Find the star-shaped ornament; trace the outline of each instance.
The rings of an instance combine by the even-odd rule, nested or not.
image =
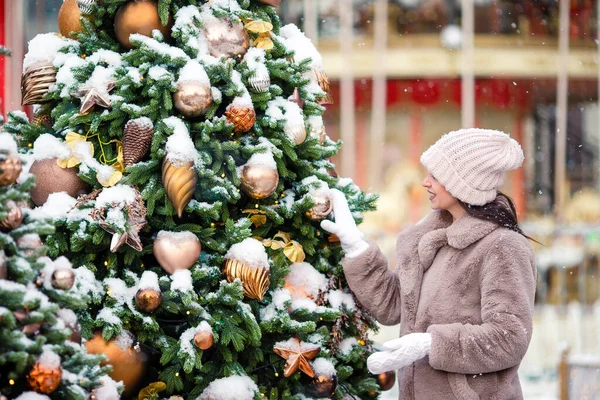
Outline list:
[[[304,107],[304,101],[301,97],[298,88],[295,88],[293,94],[288,97],[288,100],[294,103],[296,103],[302,110]]]
[[[109,97],[109,92],[115,88],[115,81],[108,81],[105,88],[99,87],[97,86],[85,85],[72,94],[81,99],[80,114],[85,114],[96,105],[106,108],[111,107],[111,101]]]
[[[321,350],[319,346],[309,343],[301,342],[296,336],[286,342],[280,342],[276,343],[273,349],[276,354],[287,360],[284,369],[284,376],[288,377],[295,373],[299,369],[307,375],[312,378],[316,375],[309,361],[315,358]]]

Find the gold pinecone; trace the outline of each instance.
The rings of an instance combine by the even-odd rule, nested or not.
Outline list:
[[[253,107],[243,107],[229,106],[225,112],[228,122],[234,125],[234,132],[239,133],[244,133],[249,131],[253,126],[256,121],[256,114]]]
[[[30,67],[22,76],[21,84],[22,88],[22,105],[29,105],[42,103],[47,100],[42,99],[52,85],[56,84],[56,79],[57,71],[51,63],[45,64],[46,63]]]
[[[149,149],[151,144],[154,131],[154,127],[152,122],[149,118],[143,117],[128,121],[125,126],[122,143],[123,145],[123,154],[125,165],[128,166],[132,165],[140,161],[145,156]]]

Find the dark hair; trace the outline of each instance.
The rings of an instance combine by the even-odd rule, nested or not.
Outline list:
[[[491,202],[481,206],[471,205],[459,200],[459,203],[470,216],[483,220],[490,221],[497,224],[498,226],[507,228],[520,234],[528,239],[539,243],[534,239],[524,234],[518,223],[517,213],[512,199],[508,196],[501,192],[498,192],[496,198]]]

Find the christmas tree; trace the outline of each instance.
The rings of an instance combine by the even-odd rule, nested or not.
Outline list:
[[[33,186],[34,177],[30,176],[21,183],[16,183],[22,168],[15,140],[7,133],[0,133],[0,249],[0,356],[0,398],[37,399],[88,399],[92,391],[105,399],[118,397],[117,387],[106,374],[106,368],[100,367],[101,356],[87,354],[82,344],[75,311],[85,309],[90,298],[72,290],[75,278],[71,263],[63,256],[53,260],[45,256],[46,248],[42,245],[41,238],[52,233],[54,229],[44,218],[28,208],[29,200],[28,190]]]
[[[338,178],[330,159],[342,145],[327,138],[323,122],[324,103],[330,101],[329,83],[316,48],[295,25],[282,26],[277,14],[278,0],[65,0],[58,17],[62,36],[52,33],[39,35],[31,41],[24,61],[23,100],[27,104],[39,104],[31,124],[20,115],[11,115],[6,129],[22,134],[21,146],[32,153],[31,172],[39,178],[31,197],[58,225],[57,232],[46,240],[51,256],[66,255],[75,263],[78,287],[92,298],[92,305],[79,315],[88,351],[106,354],[114,369],[111,376],[125,384],[125,397],[155,398],[174,395],[189,399],[237,399],[376,398],[382,388],[389,388],[390,374],[378,378],[368,373],[365,361],[373,349],[368,335],[377,325],[356,303],[344,279],[339,242],[319,226],[332,211],[328,191],[334,187],[344,192],[359,223],[363,212],[374,208],[376,197],[360,190],[350,179]]]

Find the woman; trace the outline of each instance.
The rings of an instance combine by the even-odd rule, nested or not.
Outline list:
[[[387,261],[375,243],[365,242],[353,219],[344,195],[336,190],[331,190],[336,222],[324,220],[321,227],[338,236],[345,252],[342,262],[349,285],[359,301],[385,326],[401,323],[400,337],[383,344],[384,351],[372,354],[367,361],[371,373],[399,370],[400,399],[405,400],[434,400],[443,399],[476,400],[523,399],[517,371],[531,339],[536,273],[533,249],[518,225],[514,207],[510,199],[497,191],[503,180],[504,171],[520,168],[524,157],[520,145],[503,132],[480,129],[464,129],[446,134],[420,157],[429,173],[422,184],[427,191],[433,211],[415,226],[399,234],[397,242],[397,267],[395,272],[389,271]]]

